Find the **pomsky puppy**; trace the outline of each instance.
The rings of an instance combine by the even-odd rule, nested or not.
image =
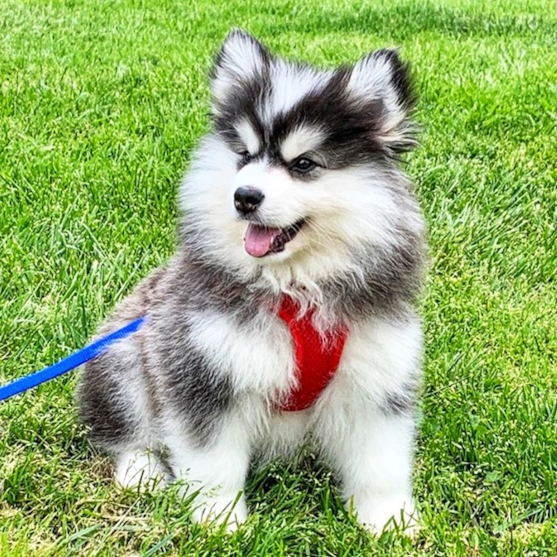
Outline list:
[[[194,519],[222,521],[232,530],[248,516],[243,492],[249,465],[257,458],[285,453],[304,442],[311,443],[337,474],[343,495],[361,523],[378,532],[393,521],[410,520],[414,512],[411,479],[416,400],[420,382],[422,339],[420,320],[415,311],[425,256],[424,223],[407,178],[400,168],[400,155],[415,146],[413,127],[409,119],[414,99],[407,67],[394,49],[371,52],[354,65],[325,70],[279,58],[246,32],[235,30],[228,35],[215,61],[210,80],[212,96],[212,129],[201,141],[179,193],[182,212],[177,250],[166,266],[151,273],[121,305],[98,334],[107,333],[142,315],[148,319],[139,331],[116,344],[86,366],[77,391],[81,418],[88,425],[92,442],[114,456],[117,482],[127,487],[149,480],[180,479],[185,493],[196,491]]]

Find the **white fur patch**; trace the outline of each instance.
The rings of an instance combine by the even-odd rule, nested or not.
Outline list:
[[[291,341],[288,330],[277,318],[273,319],[270,314],[264,313],[253,328],[240,328],[234,319],[218,313],[206,311],[190,314],[189,319],[192,329],[192,341],[197,349],[207,356],[215,368],[230,376],[235,390],[239,392],[245,391],[254,392],[266,399],[288,391],[292,386],[294,375]]]
[[[242,120],[234,126],[246,148],[251,155],[254,155],[258,153],[261,147],[260,139],[258,135],[255,131],[250,123],[246,120]]]
[[[280,147],[282,156],[285,161],[289,162],[304,154],[317,148],[323,142],[325,135],[319,127],[304,125],[306,126],[300,126],[295,129],[285,138]]]
[[[287,63],[281,60],[277,60],[273,65],[271,69],[271,78],[273,85],[273,92],[271,101],[265,109],[264,120],[270,122],[276,115],[287,112],[308,94],[312,92],[317,91],[325,85],[331,75],[330,72],[319,72],[312,68],[295,66]]]

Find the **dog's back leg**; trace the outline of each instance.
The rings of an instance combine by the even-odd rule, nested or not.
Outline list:
[[[156,425],[153,396],[145,373],[142,349],[142,336],[145,332],[141,330],[113,345],[103,354],[87,364],[81,378],[78,390],[78,399],[81,419],[89,428],[89,436],[92,442],[114,456],[116,468],[116,480],[123,487],[135,487],[140,484],[144,487],[150,484],[162,485],[168,478],[164,466],[157,455],[158,448],[154,429]],[[111,328],[121,326],[118,321]]]

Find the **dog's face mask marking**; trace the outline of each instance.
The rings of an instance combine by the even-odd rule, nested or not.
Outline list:
[[[212,207],[205,207],[207,221],[213,218],[236,260],[266,265],[285,262],[295,256],[299,259],[333,247],[336,255],[372,238],[381,243],[389,236],[385,221],[393,221],[395,198],[386,190],[396,170],[396,157],[413,146],[412,127],[407,117],[413,101],[406,67],[393,50],[382,50],[369,54],[351,67],[341,67],[332,71],[285,61],[273,55],[253,37],[241,31],[234,31],[228,37],[216,58],[211,77],[213,134],[211,147],[214,157],[219,153],[218,183],[214,183],[211,195]],[[189,203],[186,195],[186,209],[200,209],[204,198]],[[205,170],[212,164],[207,157]],[[217,217],[216,195],[219,207]]]

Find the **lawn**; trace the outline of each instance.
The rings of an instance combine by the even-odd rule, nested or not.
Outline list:
[[[305,452],[291,464],[275,464],[250,479],[248,494],[253,516],[232,538],[191,524],[188,511],[170,489],[156,496],[119,492],[112,483],[109,461],[90,447],[76,418],[73,374],[0,405],[0,556],[64,555],[228,555],[251,556],[554,555],[557,550],[557,236],[557,6],[554,0],[504,0],[390,1],[318,0],[268,2],[157,0],[2,0],[0,7],[0,383],[44,367],[85,343],[99,322],[139,280],[168,257],[173,250],[177,186],[193,146],[208,126],[206,76],[212,55],[231,25],[245,27],[282,54],[328,65],[353,60],[375,47],[398,45],[412,63],[421,100],[416,115],[422,127],[421,147],[408,161],[429,226],[431,269],[423,305],[427,344],[421,426],[415,470],[416,493],[424,527],[414,542],[390,533],[374,540],[342,508],[331,474]]]

